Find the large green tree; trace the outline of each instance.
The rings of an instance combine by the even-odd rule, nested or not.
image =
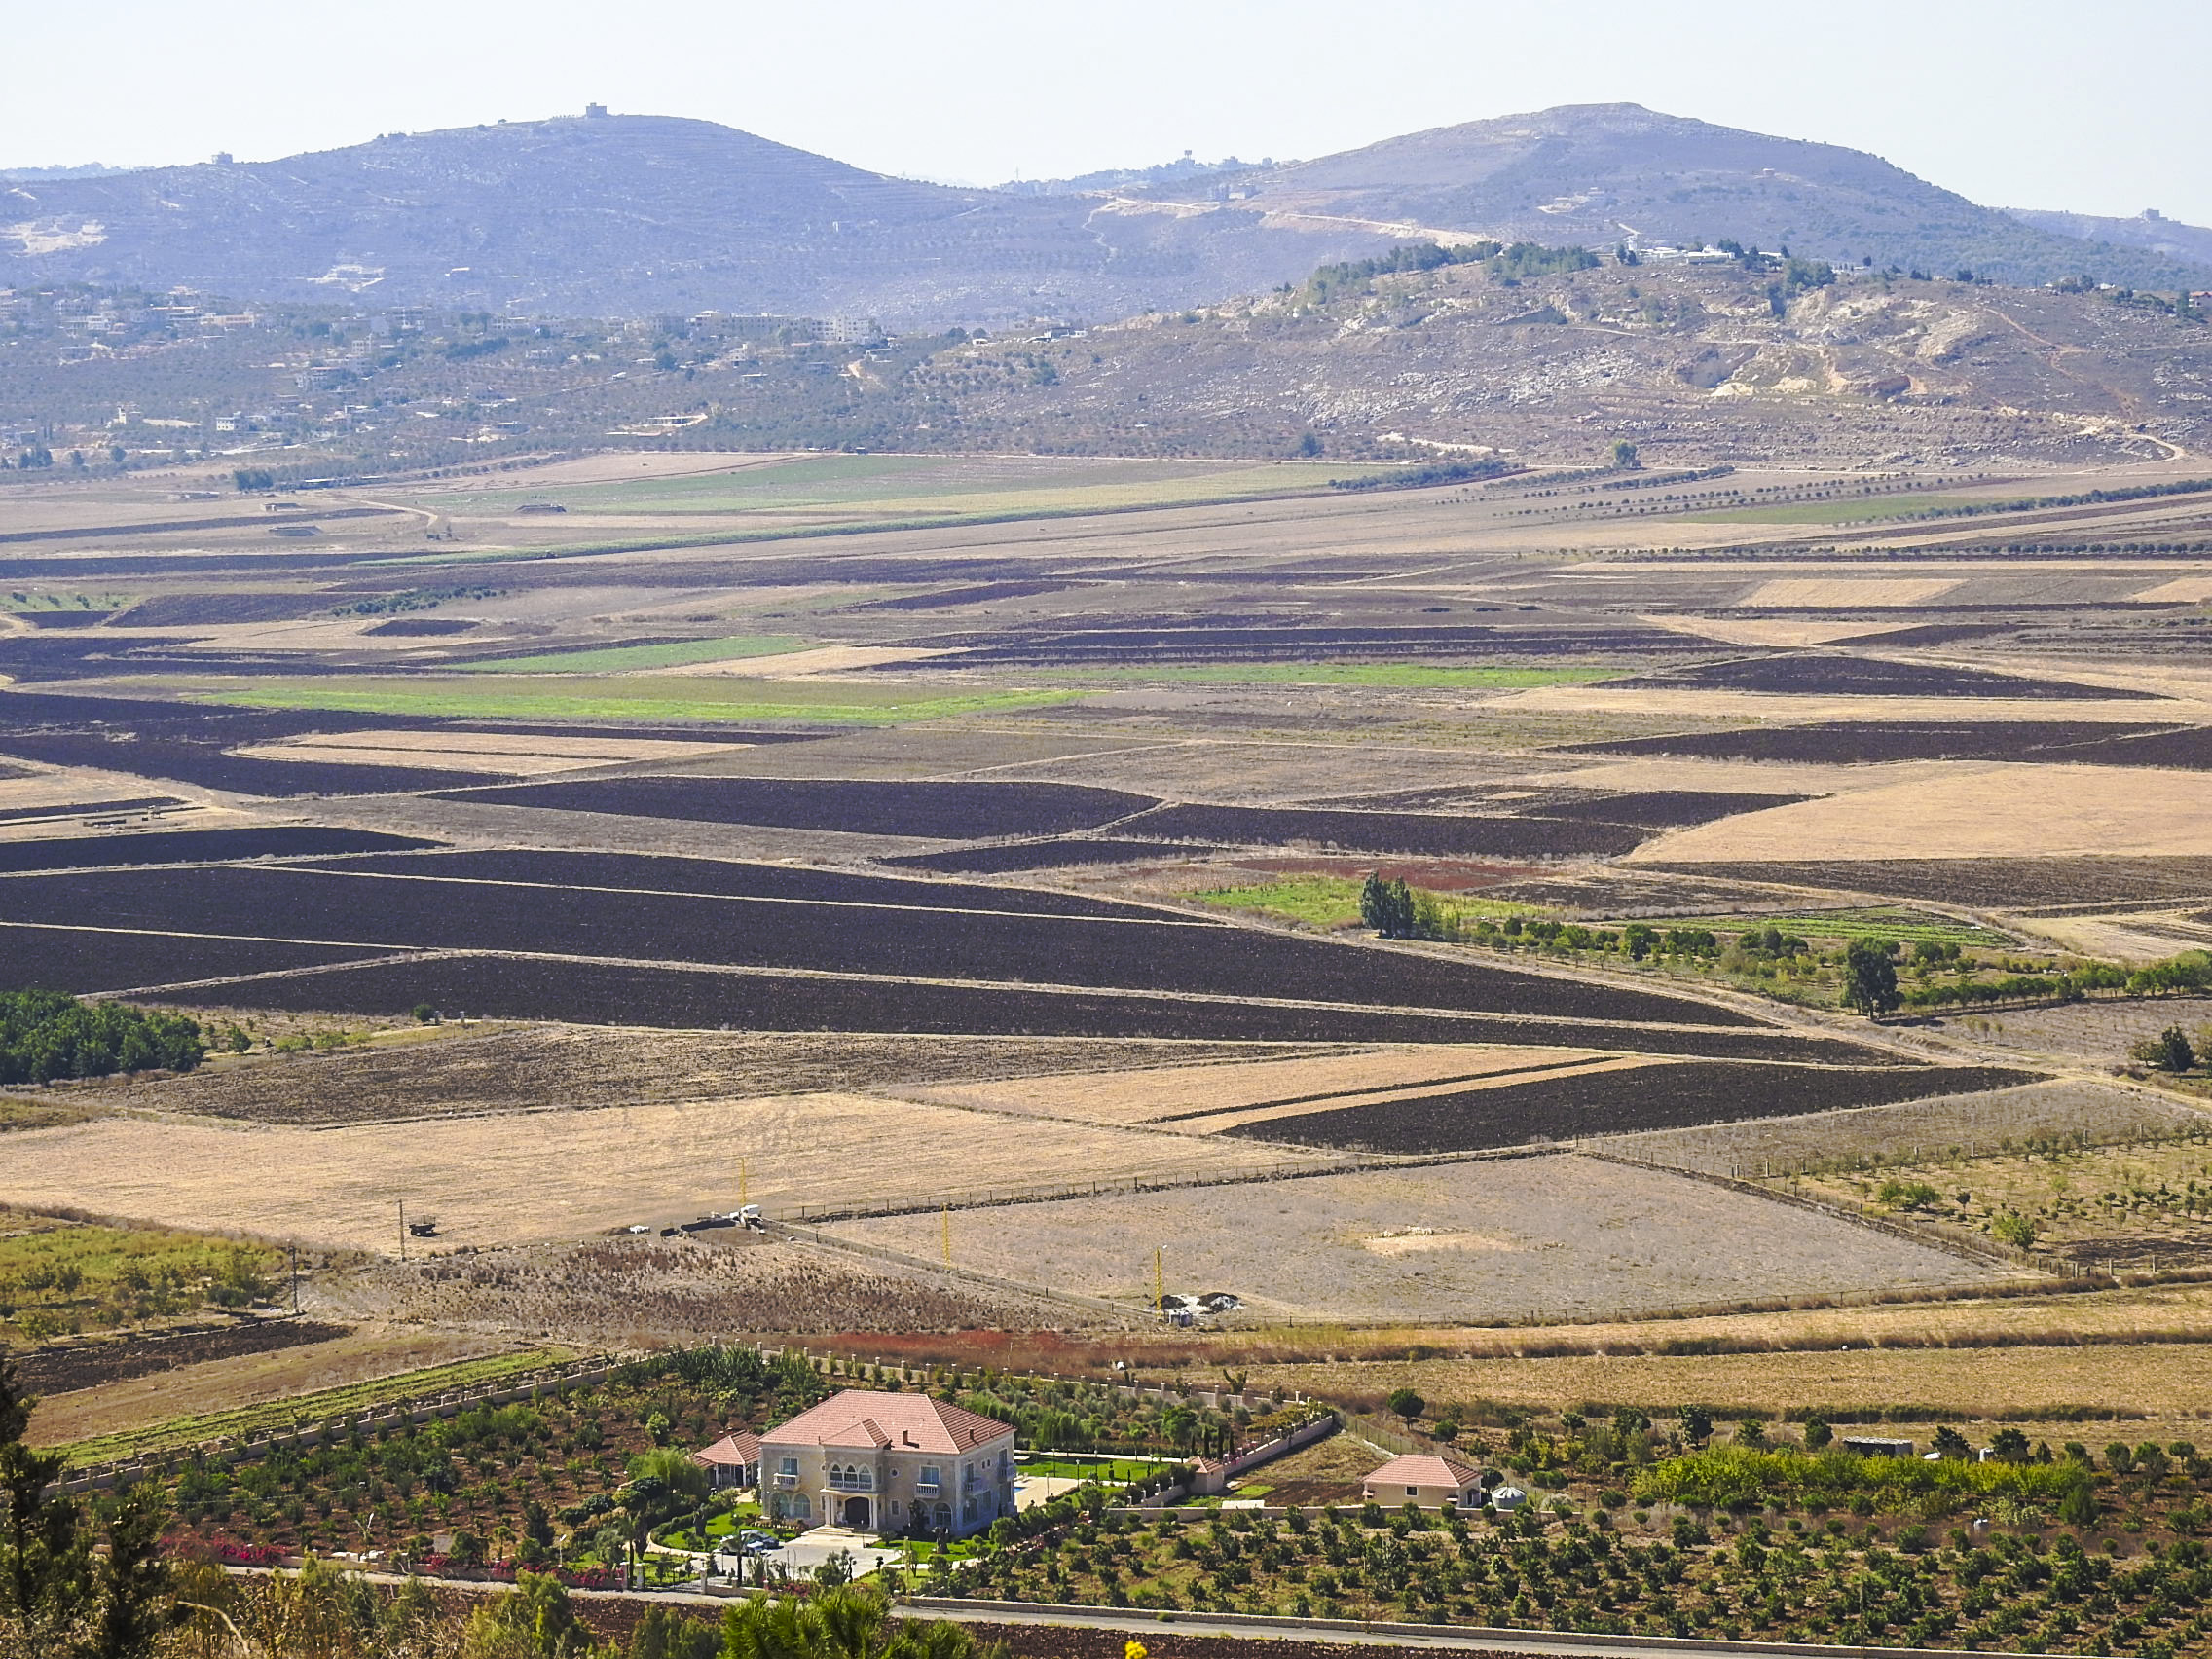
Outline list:
[[[163,1513],[151,1488],[133,1489],[123,1495],[106,1531],[107,1554],[94,1556],[92,1533],[81,1505],[73,1498],[47,1493],[64,1466],[61,1455],[35,1451],[23,1441],[34,1400],[23,1391],[13,1362],[0,1355],[0,1659],[146,1659],[173,1616],[168,1572],[159,1551]]]
[[[1882,941],[1860,940],[1851,942],[1846,952],[1843,998],[1847,1006],[1873,1018],[1894,1012],[1901,1003],[1892,946]]]

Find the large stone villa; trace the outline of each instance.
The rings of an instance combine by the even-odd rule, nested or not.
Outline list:
[[[917,1393],[847,1390],[758,1435],[757,1475],[763,1510],[770,1518],[886,1534],[917,1532],[955,1537],[968,1536],[1015,1512],[1013,1426]]]

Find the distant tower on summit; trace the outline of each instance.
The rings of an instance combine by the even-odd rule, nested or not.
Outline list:
[[[584,114],[587,119],[603,119],[608,117],[608,107],[602,103],[592,102],[585,106]]]

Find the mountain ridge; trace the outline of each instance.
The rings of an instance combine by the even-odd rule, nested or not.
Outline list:
[[[874,317],[895,328],[1111,318],[1265,290],[1429,231],[1604,247],[1723,238],[1829,259],[1972,269],[2011,281],[2046,282],[2083,271],[2144,288],[2212,282],[2212,266],[2191,266],[2151,248],[2083,242],[1966,201],[1862,152],[1757,134],[1618,104],[1574,106],[1433,129],[1309,161],[1229,172],[1141,178],[1107,190],[1053,195],[940,185],[875,172],[714,123],[668,116],[567,116],[405,134],[262,163],[218,162],[68,178],[0,178],[0,284],[187,285],[263,301],[363,295],[375,304],[470,306],[504,313],[635,316],[703,312]]]

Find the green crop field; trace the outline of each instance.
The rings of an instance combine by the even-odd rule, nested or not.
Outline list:
[[[1217,908],[1247,911],[1300,922],[1317,928],[1332,929],[1360,921],[1361,877],[1302,876],[1244,886],[1198,892],[1188,895],[1194,902]],[[1545,915],[1541,907],[1449,894],[1437,895],[1446,908],[1467,918]]]
[[[415,1370],[279,1400],[183,1417],[73,1443],[61,1448],[72,1466],[110,1461],[168,1449],[289,1430],[406,1400],[494,1383],[515,1375],[565,1363],[577,1357],[573,1350],[550,1346]]]
[[[190,700],[257,707],[458,718],[725,722],[905,723],[977,713],[1000,713],[1068,702],[1081,693],[1063,690],[986,692],[953,695],[922,695],[908,685],[863,686],[843,682],[719,680],[711,677],[576,676],[550,685],[542,676],[373,676],[304,680],[163,680],[159,686]]]
[[[1276,684],[1341,684],[1428,688],[1519,689],[1600,681],[1631,671],[1620,666],[1501,667],[1459,667],[1419,662],[1317,663],[1272,663],[1050,670],[1052,678],[1095,682],[1129,682]]]
[[[807,643],[795,636],[764,635],[621,646],[541,654],[454,665],[460,672],[516,674],[595,674],[777,655],[800,649]]]

